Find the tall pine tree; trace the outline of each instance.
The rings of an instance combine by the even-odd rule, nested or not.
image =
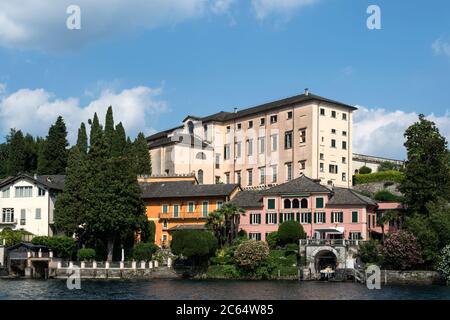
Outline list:
[[[124,128],[121,122],[116,126],[111,152],[112,157],[118,157],[126,155],[126,145],[127,147],[126,134]]]
[[[83,153],[83,154],[87,154],[88,149],[88,145],[86,127],[83,121],[78,130],[77,144],[75,145],[78,147],[79,151]]]
[[[25,173],[26,169],[26,161],[25,144],[24,137],[21,130],[11,129],[10,133],[7,137],[8,150],[7,165],[7,176],[13,176],[19,173]]]
[[[133,144],[132,152],[133,158],[134,173],[137,175],[141,175],[145,174],[147,175],[151,175],[151,161],[147,141],[143,133],[139,133]]]
[[[114,127],[113,113],[112,106],[109,106],[107,110],[105,121],[105,129],[104,133],[105,137],[105,142],[108,147],[108,152],[111,156],[112,150],[113,142],[115,134]]]
[[[67,140],[67,130],[63,119],[60,115],[56,120],[55,124],[50,127],[49,131],[44,148],[42,152],[42,158],[39,162],[39,166],[38,170],[39,174],[64,174],[67,164],[68,152],[67,148],[69,144]]]

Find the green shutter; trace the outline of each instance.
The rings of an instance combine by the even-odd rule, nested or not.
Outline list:
[[[266,218],[265,223],[268,224],[268,213],[266,213],[265,218],[266,216],[265,220]]]
[[[300,222],[300,214],[298,211],[296,214],[296,221],[299,222]]]
[[[277,215],[275,213],[275,218],[274,223],[277,224]]]
[[[326,223],[327,217],[326,219],[327,216],[325,211],[324,214],[324,223]]]
[[[334,223],[334,215],[332,211],[331,214],[331,223]]]
[[[311,223],[312,221],[312,214],[310,211],[308,214],[308,223]]]
[[[281,212],[280,214],[280,218],[279,221],[280,219],[280,224],[283,223],[283,217]]]
[[[315,211],[314,216],[314,223],[317,223],[317,214]]]
[[[352,221],[353,223],[357,223],[358,221],[358,213],[357,211],[353,211],[352,214]]]
[[[322,198],[316,198],[316,208],[323,208],[324,206],[324,199]]]
[[[275,199],[268,199],[268,209],[275,209]]]

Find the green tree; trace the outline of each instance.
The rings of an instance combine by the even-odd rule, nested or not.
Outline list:
[[[372,169],[366,166],[362,166],[359,170],[359,174],[368,174],[372,173]]]
[[[147,243],[142,242],[138,243],[134,246],[132,256],[133,254],[133,259],[137,261],[149,261],[152,259],[152,255],[156,252],[157,246],[153,243]]]
[[[75,246],[75,241],[73,238],[65,236],[56,236],[52,237],[44,236],[37,236],[32,239],[32,243],[36,245],[42,245],[47,246],[52,249],[56,257],[67,259],[71,258],[74,252]]]
[[[300,239],[304,239],[306,237],[306,233],[304,231],[302,226],[299,222],[295,221],[284,221],[279,227],[277,234],[278,239],[281,244],[286,244],[293,243],[297,244]]]
[[[139,133],[133,144],[133,148],[134,164],[135,172],[137,175],[141,175],[145,174],[150,175],[151,173],[151,161],[147,141],[143,133]]]
[[[375,264],[380,265],[383,261],[383,257],[381,253],[381,247],[378,241],[372,239],[366,242],[363,242],[359,244],[358,256],[364,264]]]
[[[144,242],[153,243],[155,242],[156,226],[155,222],[151,220],[146,220],[142,229],[141,236],[141,241]]]
[[[446,139],[440,134],[439,130],[433,122],[426,120],[422,113],[419,117],[419,121],[410,126],[405,132],[406,142],[404,144],[407,150],[407,159],[405,169],[405,177],[400,187],[400,189],[405,196],[405,201],[410,212],[417,212],[421,214],[427,214],[428,212],[426,205],[431,202],[435,202],[438,198],[450,199],[450,157]]]
[[[80,261],[90,261],[95,260],[96,254],[95,249],[89,248],[83,248],[77,251],[77,259]]]
[[[171,251],[176,255],[180,255],[187,258],[192,260],[194,264],[199,264],[207,262],[208,257],[214,256],[218,246],[217,240],[212,233],[208,231],[196,230],[178,230],[173,233],[171,244]]]
[[[63,192],[58,195],[55,207],[55,223],[57,230],[63,232],[67,235],[72,235],[78,231],[80,226],[85,222],[85,215],[88,205],[88,192],[87,188],[88,180],[88,171],[86,155],[81,151],[78,146],[74,146],[70,151]]]
[[[24,138],[24,142],[25,164],[25,168],[24,172],[31,174],[36,173],[38,160],[38,146],[34,138],[34,137],[29,134],[27,134]]]
[[[423,263],[420,247],[415,236],[410,231],[401,230],[393,233],[388,236],[385,241],[382,248],[382,253],[384,257],[384,263],[389,267],[396,269],[405,270],[410,269],[422,263]]]
[[[8,176],[13,176],[19,173],[25,173],[26,169],[26,161],[25,144],[24,137],[21,130],[11,129],[10,134],[5,138],[7,139],[8,149],[7,154],[8,152],[7,163],[7,168],[6,172]]]
[[[127,154],[126,151],[127,143],[125,130],[121,122],[117,125],[116,125],[111,153],[113,157],[125,156]]]
[[[46,141],[41,154],[42,158],[39,162],[39,166],[38,170],[39,174],[64,174],[67,164],[68,156],[68,152],[67,148],[69,144],[67,140],[67,130],[63,119],[60,115],[54,124],[50,127]]]
[[[76,146],[78,147],[78,150],[84,154],[87,154],[88,148],[88,144],[86,127],[84,123],[85,122],[82,122],[79,129],[78,130],[78,134]]]
[[[108,153],[111,157],[112,154],[113,142],[115,135],[114,125],[113,114],[112,106],[109,106],[107,110],[105,121],[105,128],[104,130],[105,142],[108,147]]]
[[[210,213],[209,214],[207,219],[206,226],[213,231],[215,235],[219,242],[220,248],[226,244],[231,245],[238,235],[238,228],[241,214],[245,214],[245,209],[239,208],[233,204],[227,203],[222,206],[221,208]]]

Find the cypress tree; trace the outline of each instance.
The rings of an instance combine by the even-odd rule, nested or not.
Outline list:
[[[38,155],[37,144],[34,138],[34,137],[29,134],[27,134],[24,139],[25,164],[25,167],[24,172],[31,174],[35,173],[37,169]]]
[[[50,127],[48,135],[42,153],[42,158],[39,162],[40,167],[38,169],[39,174],[64,174],[67,164],[68,153],[67,149],[68,145],[67,136],[67,132],[65,124],[63,119],[60,115],[56,120],[55,124]]]
[[[101,139],[102,134],[103,136],[102,128],[99,122],[98,118],[97,113],[95,113],[93,119],[94,120],[89,120],[89,124],[91,125],[90,138],[90,145],[91,147],[96,144],[98,139]]]
[[[112,150],[114,137],[115,136],[114,127],[113,113],[112,106],[109,106],[107,110],[105,121],[105,128],[104,132],[105,136],[105,142],[108,147],[108,151],[110,155],[112,154]]]
[[[114,157],[124,156],[125,154],[127,142],[126,139],[126,134],[123,126],[121,122],[115,127],[114,137],[111,150],[111,155]]]
[[[23,135],[21,130],[16,131],[15,129],[11,129],[10,133],[7,137],[8,148],[7,167],[7,176],[13,176],[19,173],[24,173],[26,170],[26,161],[25,144]]]
[[[83,154],[87,154],[88,149],[88,145],[86,127],[83,121],[78,130],[77,144],[75,145],[78,147],[79,151],[83,153]]]
[[[86,218],[85,216],[87,209],[87,183],[88,173],[85,153],[76,146],[70,150],[63,192],[59,194],[55,206],[55,223],[57,230],[65,233],[66,235],[71,236],[78,231],[80,225],[84,223]]]
[[[141,175],[145,174],[150,175],[151,173],[151,161],[147,141],[143,133],[139,133],[133,144],[133,149],[134,171],[135,175]]]

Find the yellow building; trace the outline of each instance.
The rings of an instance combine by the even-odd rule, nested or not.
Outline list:
[[[183,229],[196,229],[203,228],[209,213],[219,208],[225,203],[232,199],[240,190],[239,186],[235,184],[199,184],[194,176],[181,175],[183,176],[165,176],[143,177],[139,178],[139,182],[142,190],[142,197],[144,200],[148,219],[154,221],[156,226],[155,243],[161,247],[167,247],[170,243],[172,231]]]

